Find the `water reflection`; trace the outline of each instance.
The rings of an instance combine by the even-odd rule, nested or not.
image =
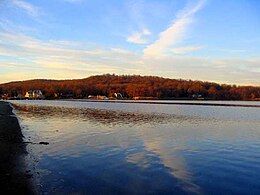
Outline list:
[[[259,188],[254,187],[254,183],[260,176],[252,171],[260,170],[259,154],[254,151],[260,150],[260,121],[237,120],[237,113],[231,114],[230,110],[222,109],[224,115],[228,113],[230,120],[223,120],[218,117],[217,109],[209,109],[208,117],[200,116],[195,109],[191,110],[197,114],[182,115],[183,111],[169,111],[160,113],[143,108],[145,112],[127,112],[123,110],[100,109],[81,107],[44,106],[16,104],[15,107],[23,125],[26,138],[34,142],[47,141],[51,144],[47,146],[30,145],[26,147],[38,162],[34,165],[36,170],[40,173],[37,177],[41,186],[40,191],[47,193],[162,193],[216,193],[221,187],[221,181],[225,176],[228,168],[232,171],[228,175],[238,177],[238,181],[225,187],[231,192],[246,192],[246,187],[237,184],[245,179],[241,173],[250,172],[252,179],[247,181],[252,187],[253,192],[258,192]],[[157,109],[163,109],[163,105]],[[248,168],[243,169],[244,165]],[[252,113],[256,112],[255,108]]]
[[[23,114],[26,114],[28,118],[35,118],[40,117],[41,119],[48,118],[58,118],[69,119],[73,118],[73,120],[86,121],[90,121],[94,123],[114,126],[115,125],[119,126],[122,125],[133,125],[152,124],[152,125],[156,124],[169,123],[169,122],[174,123],[181,123],[184,121],[192,121],[198,123],[205,119],[199,117],[193,116],[184,116],[171,114],[159,113],[161,114],[151,113],[145,113],[129,112],[108,110],[104,109],[84,108],[79,108],[57,107],[43,106],[25,105],[21,105],[15,104],[14,106],[16,110],[23,111]]]

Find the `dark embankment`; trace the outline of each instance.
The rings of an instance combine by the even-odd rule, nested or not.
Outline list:
[[[14,115],[12,111],[12,108],[9,103],[0,101],[0,193],[13,194],[13,193],[18,194],[31,194],[32,192],[30,186],[30,176],[27,172],[26,174],[24,159],[26,155],[26,148],[23,142],[23,137],[20,126],[18,120]]]

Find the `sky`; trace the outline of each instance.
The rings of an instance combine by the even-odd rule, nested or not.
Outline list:
[[[92,75],[103,74],[152,75],[178,79],[187,79],[209,81],[231,84],[260,86],[260,1],[256,0],[126,0],[48,0],[41,1],[36,0],[0,0],[0,83],[14,81],[40,78],[53,79],[64,79],[85,78]]]

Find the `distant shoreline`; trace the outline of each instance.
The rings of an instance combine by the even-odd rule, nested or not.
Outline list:
[[[10,193],[29,194],[33,194],[32,189],[30,186],[30,178],[32,176],[28,173],[26,171],[24,159],[27,153],[25,144],[23,142],[23,137],[20,126],[18,120],[14,115],[12,111],[13,109],[9,102],[0,101],[0,192]]]
[[[80,99],[61,99],[57,100],[50,100],[53,101],[70,101],[89,102],[110,103],[126,103],[145,104],[155,104],[174,105],[191,105],[208,106],[212,106],[239,107],[253,107],[260,108],[260,105],[246,104],[228,103],[215,103],[219,101],[214,101],[214,103],[212,103],[206,100],[187,100],[190,102],[184,102],[185,100],[142,100],[98,100]],[[247,102],[251,102],[253,101],[249,101]]]
[[[97,75],[88,77],[83,79],[61,80],[38,79],[12,82],[0,84],[0,98],[6,99],[15,98],[23,98],[54,99],[67,99],[74,98],[78,99],[91,97],[95,97],[98,99],[126,99],[130,98],[134,100],[138,99],[147,99],[151,100],[156,99],[173,99],[216,100],[260,100],[260,86],[240,86],[224,84],[220,84],[212,82],[193,80],[173,79],[153,76],[125,75],[106,74],[102,75]]]

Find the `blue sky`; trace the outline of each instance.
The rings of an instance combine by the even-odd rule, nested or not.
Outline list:
[[[62,79],[83,78],[92,75],[105,73],[154,75],[173,78],[214,81],[214,82],[244,85],[260,85],[260,1],[254,0],[145,0],[136,1],[132,0],[48,0],[41,1],[34,0],[2,0],[0,4],[0,83],[12,81],[39,78]]]

